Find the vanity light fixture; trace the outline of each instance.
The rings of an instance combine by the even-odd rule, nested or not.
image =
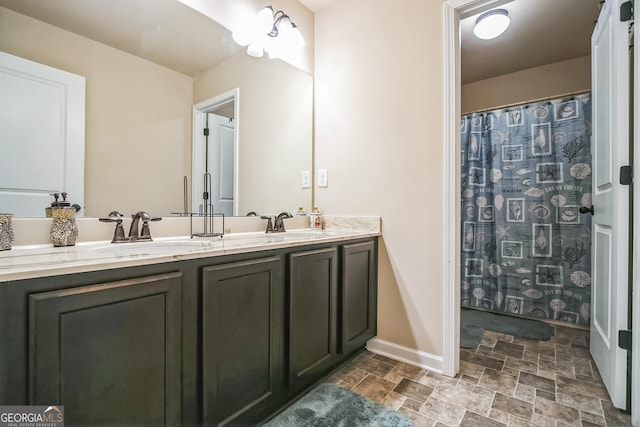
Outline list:
[[[476,21],[474,29],[474,33],[478,38],[486,40],[492,39],[497,37],[504,33],[510,24],[510,20],[508,15],[508,11],[504,9],[494,9],[481,14]]]
[[[286,56],[289,52],[303,47],[305,43],[303,37],[295,24],[291,21],[290,17],[281,10],[274,13],[272,6],[266,6],[249,22],[244,26],[234,31],[232,35],[235,42],[242,46],[247,46],[247,53],[251,56],[262,57],[266,51],[271,59]]]

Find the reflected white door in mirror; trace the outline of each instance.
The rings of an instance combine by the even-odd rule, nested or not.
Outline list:
[[[237,204],[238,184],[238,149],[239,87],[225,93],[195,105],[193,111],[193,138],[192,195],[192,212],[201,214],[222,213],[226,216],[238,216]]]
[[[18,217],[41,217],[52,200],[50,193],[67,192],[72,203],[84,207],[85,86],[85,78],[0,51],[0,92],[3,98],[0,104],[0,212],[9,212]],[[83,216],[83,208],[76,215]]]

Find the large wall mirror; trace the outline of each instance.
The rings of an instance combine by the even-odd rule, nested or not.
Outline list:
[[[192,183],[203,178],[192,174],[192,146],[194,105],[238,88],[238,117],[234,118],[238,135],[236,208],[234,214],[243,215],[252,211],[267,214],[296,210],[300,203],[308,211],[311,207],[311,189],[301,186],[301,173],[312,169],[312,126],[313,80],[309,74],[281,61],[250,57],[232,41],[230,31],[177,0],[0,0],[0,51],[82,76],[86,79],[85,121],[84,216],[100,217],[115,209],[127,215],[143,209],[155,216],[166,216],[184,211],[185,176],[189,208],[201,195],[191,193]],[[30,153],[25,153],[24,167],[29,168]],[[11,206],[1,206],[0,211],[11,211]]]

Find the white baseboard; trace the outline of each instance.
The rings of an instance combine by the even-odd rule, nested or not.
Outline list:
[[[373,353],[377,354],[415,366],[427,370],[437,373],[442,374],[443,368],[443,357],[434,355],[414,349],[403,346],[377,338],[372,338],[366,343],[366,348]]]

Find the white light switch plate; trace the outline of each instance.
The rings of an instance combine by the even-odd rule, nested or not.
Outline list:
[[[328,187],[328,173],[327,169],[319,169],[318,172],[318,187]]]
[[[302,171],[302,180],[301,182],[303,190],[305,188],[310,188],[311,186],[311,172],[307,170],[308,171]]]

